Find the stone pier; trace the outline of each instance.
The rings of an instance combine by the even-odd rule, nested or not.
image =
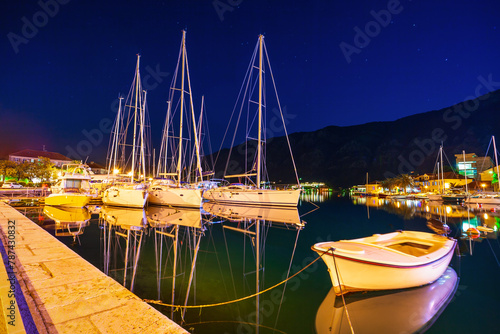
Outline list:
[[[36,224],[8,205],[0,201],[0,235],[2,259],[0,269],[0,333],[110,333],[189,333],[181,327],[85,260]],[[16,299],[12,296],[15,291]]]

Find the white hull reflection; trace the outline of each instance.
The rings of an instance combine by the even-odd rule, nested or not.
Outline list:
[[[154,228],[158,228],[167,227],[171,225],[176,225],[197,228],[201,228],[201,214],[199,209],[176,208],[170,207],[161,207],[149,206],[146,211],[148,223]]]
[[[227,204],[220,204],[209,202],[207,202],[202,205],[204,210],[213,215],[233,221],[241,221],[247,219],[258,219],[273,222],[303,226],[303,223],[301,222],[297,208],[285,207],[279,208],[252,206],[231,205]]]
[[[102,206],[100,213],[100,217],[106,221],[109,225],[113,226],[120,227],[125,230],[140,230],[144,229],[147,225],[147,221],[144,209],[132,208],[124,208],[108,206]]]
[[[423,332],[431,326],[444,310],[454,295],[458,285],[459,280],[455,271],[450,267],[443,274],[436,282],[422,287],[383,293],[377,292],[372,292],[365,294],[355,294],[346,296],[345,300],[349,317],[351,321],[354,333],[382,333],[386,334]],[[334,289],[332,288],[320,306],[316,316],[315,327],[318,334],[330,334],[352,333],[344,306],[341,298],[336,296]]]

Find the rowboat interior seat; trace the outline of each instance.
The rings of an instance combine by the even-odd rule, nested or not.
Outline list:
[[[431,252],[433,249],[432,245],[425,244],[421,243],[405,241],[401,241],[403,242],[398,242],[393,244],[387,245],[385,246],[387,247],[412,256],[419,257],[427,254]]]

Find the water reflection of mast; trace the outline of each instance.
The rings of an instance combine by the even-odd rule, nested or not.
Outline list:
[[[146,222],[144,210],[138,209],[108,207],[104,206],[101,210],[100,215],[100,221],[103,231],[104,257],[104,273],[110,275],[111,250],[112,242],[111,236],[114,230],[116,245],[114,254],[116,264],[116,256],[120,248],[120,237],[124,239],[126,244],[124,258],[124,264],[123,285],[127,287],[127,276],[129,269],[129,256],[132,258],[132,275],[130,285],[130,289],[133,293],[138,262],[142,245],[142,241]],[[130,254],[131,243],[133,243],[132,250],[132,254]]]
[[[223,228],[242,233],[250,238],[255,251],[255,271],[256,275],[255,286],[255,293],[257,293],[255,304],[256,310],[256,333],[259,333],[260,315],[260,286],[265,270],[262,264],[264,257],[264,249],[267,232],[263,228],[272,226],[276,228],[283,227],[287,229],[294,228],[297,230],[297,234],[288,269],[286,278],[290,277],[289,276],[300,230],[304,227],[304,223],[300,221],[297,209],[246,207],[240,206],[211,204],[209,205],[204,205],[204,209],[220,217],[226,218],[230,222],[238,222],[238,227],[223,224]],[[286,287],[286,283],[282,292],[282,296],[275,324],[277,323]],[[245,268],[245,261],[246,257],[244,252],[243,257],[243,268]],[[254,272],[244,272],[244,277]],[[273,225],[273,223],[281,223],[284,225],[277,224]],[[250,229],[254,226],[254,232]],[[255,219],[259,217],[264,219]]]
[[[181,227],[185,228],[184,232],[188,234],[188,247],[191,249],[190,245],[195,245],[191,259],[191,266],[187,290],[184,304],[187,305],[191,287],[195,274],[195,266],[201,238],[203,235],[203,229],[200,210],[183,209],[179,209],[164,207],[148,207],[148,220],[150,224],[155,230],[155,241],[158,295],[158,299],[161,299],[161,280],[166,277],[162,277],[163,255],[163,244],[164,240],[172,240],[173,255],[172,272],[171,305],[175,305],[175,289],[177,276],[182,275],[178,273],[179,253],[180,249],[179,236]],[[175,309],[171,307],[171,317],[173,317]],[[181,316],[184,317],[185,308]],[[189,238],[192,234],[194,239]]]

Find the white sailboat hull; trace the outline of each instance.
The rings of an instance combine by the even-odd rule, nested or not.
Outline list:
[[[495,204],[500,205],[500,197],[492,196],[482,196],[480,197],[472,197],[466,198],[465,202],[468,204]]]
[[[428,199],[431,201],[442,201],[442,195],[440,194],[427,194]]]
[[[449,265],[455,248],[456,240],[429,233],[410,231],[403,231],[374,236],[365,238],[335,242],[325,242],[316,244],[311,248],[321,255],[329,270],[332,283],[336,293],[340,294],[352,291],[399,289],[414,287],[430,283],[439,278]]]
[[[282,190],[243,188],[234,189],[230,186],[228,187],[221,187],[214,189],[207,190],[203,195],[205,199],[219,203],[228,203],[246,205],[275,206],[297,206],[300,194],[300,189],[294,190]]]
[[[202,199],[202,189],[187,188],[165,187],[161,187],[161,189],[154,189],[150,191],[149,198],[149,203],[156,205],[169,205],[183,207],[200,207]]]
[[[146,189],[137,189],[133,187],[129,186],[125,187],[117,186],[112,186],[103,192],[102,200],[105,205],[119,206],[128,207],[139,208],[143,208],[146,204],[148,197],[148,193]]]

